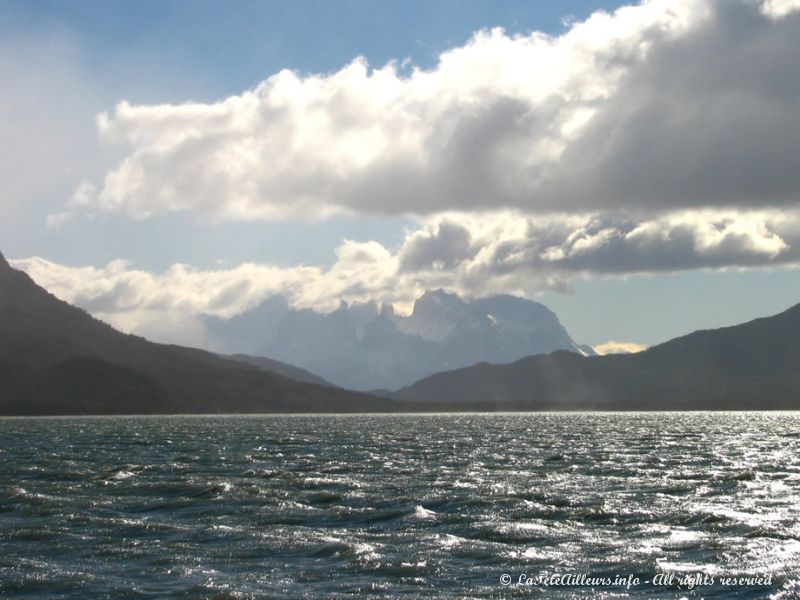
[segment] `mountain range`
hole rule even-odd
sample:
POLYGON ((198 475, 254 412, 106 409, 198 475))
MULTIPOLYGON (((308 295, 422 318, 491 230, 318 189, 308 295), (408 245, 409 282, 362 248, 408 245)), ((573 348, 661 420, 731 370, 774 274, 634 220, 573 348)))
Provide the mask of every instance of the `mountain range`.
POLYGON ((482 364, 433 375, 395 393, 394 397, 408 401, 439 404, 441 408, 456 404, 461 411, 471 404, 474 410, 570 410, 727 410, 800 409, 800 308, 799 304, 780 314, 721 329, 698 331, 634 354, 584 357, 574 353, 560 352, 529 357, 513 363, 501 365, 482 364))
MULTIPOLYGON (((798 409, 800 401, 800 304, 776 315, 725 328, 694 332, 632 355, 587 356, 569 349, 529 356, 507 364, 482 363, 431 375, 395 392, 385 392, 383 397, 341 389, 301 369, 270 359, 248 356, 221 357, 202 350, 154 343, 136 336, 123 334, 41 289, 25 274, 10 267, 0 253, 0 414, 97 414, 432 411, 455 410, 727 410, 798 409)), ((501 329, 516 309, 533 310, 530 305, 505 296, 472 303, 435 291, 419 300, 414 312, 436 324, 440 340, 452 339, 461 324, 441 318, 455 313, 453 306, 466 310, 466 319, 484 313, 493 326, 484 332, 501 329)), ((411 337, 413 321, 396 322, 386 308, 377 324, 390 324, 411 337)), ((339 318, 352 321, 353 306, 338 314, 339 318)))
POLYGON ((206 317, 206 328, 210 342, 207 347, 217 352, 267 356, 308 370, 341 387, 360 390, 397 389, 437 372, 469 366, 481 362, 508 363, 530 355, 563 350, 593 355, 592 348, 579 345, 571 338, 554 313, 541 304, 522 298, 504 295, 468 300, 442 290, 426 291, 415 303, 409 316, 397 315, 391 305, 379 306, 374 302, 348 304, 342 301, 338 310, 325 314, 310 310, 291 309, 282 297, 273 297, 251 311, 226 320, 215 317, 206 317))
POLYGON ((253 367, 238 360, 229 360, 201 350, 153 343, 136 336, 123 334, 79 309, 59 300, 35 284, 25 273, 12 269, 0 253, 0 414, 96 414, 306 412, 384 411, 405 408, 394 401, 313 383, 306 383, 269 371, 267 362, 253 367))

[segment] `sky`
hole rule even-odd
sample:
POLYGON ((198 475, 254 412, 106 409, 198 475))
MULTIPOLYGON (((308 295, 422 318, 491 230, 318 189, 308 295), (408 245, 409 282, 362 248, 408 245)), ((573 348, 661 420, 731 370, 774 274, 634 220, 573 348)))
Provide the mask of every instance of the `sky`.
POLYGON ((640 3, 571 1, 303 1, 293 2, 125 1, 23 2, 0 0, 0 251, 50 291, 129 332, 205 314, 233 316, 279 292, 298 306, 330 311, 341 301, 385 300, 406 311, 424 289, 443 288, 469 297, 510 292, 540 301, 555 311, 576 341, 597 345, 611 341, 648 346, 699 328, 723 326, 778 312, 800 301, 800 51, 800 0, 656 0, 640 3))

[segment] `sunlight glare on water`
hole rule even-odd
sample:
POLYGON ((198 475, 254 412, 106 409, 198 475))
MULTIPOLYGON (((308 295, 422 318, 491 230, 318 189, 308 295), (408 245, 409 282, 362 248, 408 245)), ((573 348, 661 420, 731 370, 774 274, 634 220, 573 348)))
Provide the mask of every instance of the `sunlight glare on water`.
POLYGON ((219 598, 356 596, 424 598, 471 597, 673 597, 795 598, 800 561, 800 416, 794 413, 552 414, 502 414, 0 419, 0 593, 34 598, 108 596, 158 597, 165 594, 212 595, 219 598), (517 585, 522 577, 569 575, 638 577, 641 583, 628 589, 615 585, 517 585), (692 588, 645 583, 655 576, 713 576, 715 583, 692 588), (765 585, 724 585, 721 577, 770 576, 765 585))

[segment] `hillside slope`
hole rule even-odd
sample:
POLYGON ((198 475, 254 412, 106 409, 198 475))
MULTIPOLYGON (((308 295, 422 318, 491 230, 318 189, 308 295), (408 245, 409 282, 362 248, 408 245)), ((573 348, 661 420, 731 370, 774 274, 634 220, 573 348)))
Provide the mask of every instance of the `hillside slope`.
POLYGON ((266 357, 256 356, 252 356, 244 354, 236 354, 228 356, 221 355, 222 358, 238 361, 258 368, 263 371, 283 376, 299 382, 311 383, 323 386, 336 387, 325 379, 306 370, 289 364, 266 357))
POLYGON ((584 357, 567 351, 529 357, 506 365, 482 364, 430 376, 396 392, 395 397, 418 402, 439 402, 441 406, 471 404, 474 408, 528 410, 559 409, 669 410, 790 409, 800 408, 800 304, 780 314, 731 327, 696 332, 667 342, 637 354, 584 357))
POLYGON ((139 337, 122 334, 79 309, 59 300, 38 286, 25 274, 10 267, 0 254, 0 414, 107 414, 269 412, 318 412, 385 411, 396 407, 392 401, 324 386, 302 383, 200 350, 153 343, 139 337))

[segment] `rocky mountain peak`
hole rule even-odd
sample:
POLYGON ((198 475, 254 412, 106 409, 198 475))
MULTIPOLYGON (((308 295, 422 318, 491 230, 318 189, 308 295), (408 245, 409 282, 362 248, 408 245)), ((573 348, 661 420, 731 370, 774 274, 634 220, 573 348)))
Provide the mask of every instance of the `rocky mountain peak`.
POLYGON ((447 313, 456 310, 461 310, 465 309, 467 305, 458 295, 448 293, 441 289, 426 291, 420 298, 415 301, 412 313, 412 317, 440 317, 443 313, 447 313))
POLYGON ((526 299, 509 296, 495 296, 483 299, 465 299, 441 289, 427 291, 417 299, 410 316, 396 314, 388 302, 379 307, 374 301, 343 303, 335 311, 325 314, 308 309, 288 312, 286 318, 266 321, 261 326, 241 315, 226 322, 214 322, 212 349, 228 354, 241 353, 270 357, 303 368, 345 388, 358 389, 396 389, 438 371, 468 366, 479 362, 508 363, 529 355, 560 350, 575 350, 575 344, 553 313, 541 305, 526 299))
POLYGON ((395 312, 393 304, 384 301, 381 305, 380 312, 381 317, 387 318, 391 319, 395 314, 395 312))

